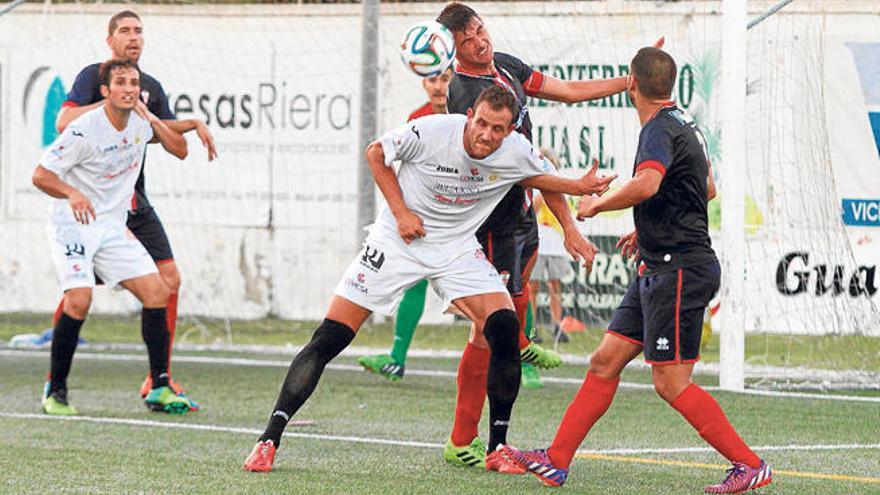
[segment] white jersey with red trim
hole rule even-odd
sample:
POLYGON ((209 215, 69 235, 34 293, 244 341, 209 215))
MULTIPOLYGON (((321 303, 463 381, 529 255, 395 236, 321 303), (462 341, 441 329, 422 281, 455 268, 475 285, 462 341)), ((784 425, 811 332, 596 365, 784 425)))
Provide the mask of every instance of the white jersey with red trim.
MULTIPOLYGON (((87 196, 95 210, 97 222, 109 221, 125 223, 135 185, 143 163, 146 146, 153 136, 152 126, 135 112, 131 112, 126 127, 120 131, 111 124, 104 107, 100 106, 84 114, 69 124, 65 130, 46 151, 38 163, 87 196)), ((56 199, 52 207, 52 223, 59 224, 76 222, 66 199, 56 199)))
MULTIPOLYGON (((511 133, 502 143, 499 149, 484 159, 476 159, 469 156, 464 147, 464 132, 467 118, 463 115, 433 115, 418 119, 389 132, 379 139, 385 154, 386 165, 390 166, 396 159, 401 161, 398 178, 406 205, 423 220, 426 236, 409 245, 414 249, 423 250, 429 258, 452 256, 466 249, 478 247, 474 234, 513 185, 526 178, 541 175, 556 175, 556 170, 544 156, 536 152, 526 138, 518 133, 511 133)), ((371 236, 398 236, 396 218, 384 204, 371 231, 371 236)))

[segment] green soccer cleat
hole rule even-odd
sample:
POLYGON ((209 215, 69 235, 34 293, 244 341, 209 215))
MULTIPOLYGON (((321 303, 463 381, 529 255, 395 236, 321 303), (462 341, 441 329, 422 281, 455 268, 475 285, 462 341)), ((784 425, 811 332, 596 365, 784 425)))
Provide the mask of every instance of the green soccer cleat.
POLYGON ((391 356, 382 354, 383 355, 365 356, 358 357, 358 362, 365 370, 373 372, 392 381, 396 381, 401 380, 404 376, 405 366, 396 362, 391 356))
POLYGON ((521 363, 531 364, 540 368, 549 369, 559 367, 562 363, 562 359, 560 355, 552 350, 546 349, 532 342, 525 348, 520 350, 521 363))
POLYGON ((524 388, 531 389, 538 389, 543 387, 543 384, 540 375, 537 370, 533 365, 526 363, 521 363, 521 384, 524 388))
POLYGON ((153 411, 158 412, 165 412, 171 414, 182 414, 191 410, 190 401, 184 397, 176 395, 170 387, 163 386, 152 389, 149 394, 145 397, 144 401, 146 406, 153 411))
POLYGON ((445 446, 443 456, 446 461, 454 466, 463 467, 473 467, 485 469, 486 465, 486 446, 479 437, 475 437, 469 445, 462 447, 457 447, 452 444, 451 437, 447 442, 445 446))
POLYGON ((62 389, 49 393, 49 382, 45 383, 42 399, 43 412, 49 415, 66 416, 73 416, 78 414, 78 411, 67 402, 67 391, 62 389))

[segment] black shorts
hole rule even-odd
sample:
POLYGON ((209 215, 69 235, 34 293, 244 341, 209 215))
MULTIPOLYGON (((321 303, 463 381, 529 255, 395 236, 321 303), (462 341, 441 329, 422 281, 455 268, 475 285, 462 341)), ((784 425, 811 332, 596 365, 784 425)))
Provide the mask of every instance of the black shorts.
POLYGON ((534 218, 523 217, 512 233, 500 235, 496 234, 490 229, 477 233, 477 238, 483 250, 487 257, 505 281, 508 290, 513 297, 523 293, 526 282, 525 277, 525 271, 530 261, 536 254, 538 246, 538 236, 537 225, 534 218))
POLYGON ((634 279, 613 316, 607 332, 643 347, 646 362, 652 364, 668 364, 691 363, 698 361, 702 332, 702 324, 705 309, 718 290, 720 283, 720 264, 716 261, 653 275, 640 276, 634 279))
POLYGON ((147 207, 129 211, 127 222, 127 227, 143 245, 156 263, 172 260, 173 254, 169 240, 158 216, 152 207, 147 207))

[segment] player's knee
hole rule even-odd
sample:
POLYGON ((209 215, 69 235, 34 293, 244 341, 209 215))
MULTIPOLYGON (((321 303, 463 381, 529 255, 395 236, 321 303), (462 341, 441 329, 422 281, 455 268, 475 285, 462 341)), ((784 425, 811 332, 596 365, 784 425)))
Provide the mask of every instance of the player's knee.
POLYGON ((515 311, 508 309, 500 309, 491 314, 486 320, 484 327, 484 335, 492 352, 499 358, 504 359, 519 359, 519 348, 518 343, 519 323, 515 311))
POLYGON ((178 293, 181 283, 181 276, 179 271, 174 263, 169 263, 165 269, 160 269, 160 275, 164 284, 171 294, 178 293))
POLYGON ((590 372, 603 378, 608 379, 615 379, 620 373, 620 368, 612 354, 601 347, 590 356, 590 364, 589 368, 590 372))
POLYGON ((654 374, 654 386, 655 390, 659 396, 669 403, 673 402, 690 383, 680 383, 677 381, 663 375, 654 374))
POLYGON ((302 351, 312 353, 324 362, 328 362, 334 358, 350 344, 356 334, 354 330, 347 325, 330 319, 324 319, 322 323, 314 332, 311 340, 302 351))
POLYGON ((91 294, 91 290, 85 289, 74 289, 66 292, 64 296, 63 311, 70 317, 81 320, 85 318, 89 310, 92 296, 91 294))
POLYGON ((167 303, 171 293, 167 287, 162 283, 157 283, 147 291, 144 294, 142 303, 145 308, 163 308, 167 306, 167 303))

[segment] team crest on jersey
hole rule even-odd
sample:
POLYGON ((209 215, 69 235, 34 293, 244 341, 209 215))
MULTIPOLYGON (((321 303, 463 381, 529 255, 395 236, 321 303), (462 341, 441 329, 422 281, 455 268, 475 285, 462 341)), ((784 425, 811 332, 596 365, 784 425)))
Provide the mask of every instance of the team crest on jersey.
POLYGON ((142 90, 140 95, 143 103, 148 103, 150 95, 150 92, 146 90, 142 90))

